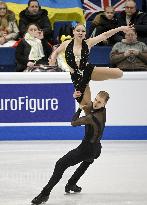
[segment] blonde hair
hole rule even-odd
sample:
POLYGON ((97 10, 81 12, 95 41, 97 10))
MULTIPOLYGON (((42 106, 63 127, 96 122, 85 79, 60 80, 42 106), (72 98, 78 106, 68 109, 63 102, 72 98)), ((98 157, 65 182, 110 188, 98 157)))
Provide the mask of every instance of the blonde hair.
POLYGON ((110 97, 108 93, 105 91, 100 91, 98 94, 100 97, 105 98, 105 102, 107 102, 108 101, 110 97))
POLYGON ((74 30, 75 30, 77 26, 82 25, 80 26, 84 26, 85 30, 86 28, 85 24, 78 22, 76 22, 76 24, 73 29, 74 30))
POLYGON ((0 5, 4 6, 6 8, 6 12, 5 16, 0 16, 0 30, 4 31, 7 30, 8 24, 8 18, 7 20, 8 15, 8 11, 7 4, 4 2, 0 2, 0 5))

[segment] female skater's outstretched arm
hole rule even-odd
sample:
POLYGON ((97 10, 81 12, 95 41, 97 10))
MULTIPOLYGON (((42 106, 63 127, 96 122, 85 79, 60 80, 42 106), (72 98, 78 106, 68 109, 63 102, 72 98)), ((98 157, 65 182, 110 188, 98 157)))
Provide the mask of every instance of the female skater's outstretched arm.
POLYGON ((70 41, 71 40, 68 40, 60 44, 60 46, 55 50, 53 52, 49 58, 49 65, 54 66, 56 64, 56 60, 59 53, 65 51, 66 47, 70 41))
MULTIPOLYGON (((92 38, 87 39, 86 41, 88 45, 89 49, 90 48, 100 42, 103 41, 112 36, 116 33, 121 31, 125 33, 130 29, 134 29, 133 28, 132 26, 122 26, 114 29, 112 29, 97 36, 92 38)), ((65 50, 67 46, 71 40, 66 40, 68 41, 64 41, 52 54, 49 60, 49 64, 51 65, 55 65, 56 60, 59 53, 63 51, 65 51, 65 50)))
POLYGON ((134 28, 131 26, 122 26, 114 29, 112 29, 97 36, 96 37, 90 38, 86 40, 89 47, 90 48, 98 43, 102 41, 104 41, 109 38, 115 34, 119 32, 122 32, 127 33, 128 29, 129 30, 134 28))

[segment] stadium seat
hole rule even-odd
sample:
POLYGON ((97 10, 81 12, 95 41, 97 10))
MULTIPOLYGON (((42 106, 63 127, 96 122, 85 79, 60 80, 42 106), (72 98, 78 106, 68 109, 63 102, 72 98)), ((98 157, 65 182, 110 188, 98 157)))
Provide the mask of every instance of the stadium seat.
POLYGON ((89 62, 96 65, 101 66, 109 66, 110 64, 110 54, 112 47, 110 46, 97 46, 97 45, 93 47, 90 52, 89 58, 89 62))
POLYGON ((4 48, 0 48, 0 72, 14 72, 16 71, 16 67, 15 52, 15 48, 9 47, 2 47, 4 48))

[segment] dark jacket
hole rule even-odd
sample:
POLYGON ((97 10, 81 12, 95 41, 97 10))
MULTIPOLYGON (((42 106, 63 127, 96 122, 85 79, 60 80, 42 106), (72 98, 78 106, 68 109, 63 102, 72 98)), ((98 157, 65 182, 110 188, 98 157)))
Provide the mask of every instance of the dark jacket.
POLYGON ((24 9, 26 10, 21 11, 19 17, 19 24, 20 36, 23 37, 26 31, 26 27, 31 23, 35 23, 35 24, 39 25, 39 27, 43 30, 44 34, 44 37, 48 40, 52 39, 52 33, 51 24, 48 17, 48 13, 47 10, 43 9, 40 9, 38 13, 35 15, 29 14, 31 13, 27 10, 29 9, 24 9))
MULTIPOLYGON (((21 41, 16 48, 16 59, 17 67, 16 71, 19 72, 21 72, 25 70, 27 66, 28 60, 29 62, 28 58, 31 50, 31 46, 24 40, 26 39, 22 39, 21 41)), ((42 42, 43 49, 45 57, 44 57, 37 62, 36 64, 48 64, 48 58, 52 52, 52 50, 51 45, 50 47, 47 41, 43 39, 42 42)))
MULTIPOLYGON (((96 36, 102 33, 107 31, 118 27, 119 26, 118 19, 114 16, 115 17, 111 20, 108 19, 104 14, 104 13, 97 14, 100 16, 95 17, 95 19, 93 21, 89 30, 89 38, 94 30, 95 28, 95 35, 93 36, 96 36)), ((121 41, 123 37, 123 36, 120 32, 118 35, 118 33, 108 39, 108 44, 112 45, 119 41, 121 41)))
MULTIPOLYGON (((140 11, 136 11, 132 16, 131 21, 130 19, 130 23, 132 26, 133 24, 137 33, 138 39, 138 40, 143 42, 147 44, 147 13, 145 13, 140 11)), ((119 24, 120 26, 127 25, 126 20, 126 15, 125 11, 121 11, 123 12, 118 13, 118 18, 119 24)))
POLYGON ((92 109, 92 105, 91 104, 87 106, 89 110, 88 114, 86 116, 80 117, 81 109, 78 109, 78 110, 73 117, 72 122, 71 121, 72 126, 86 125, 85 126, 85 134, 84 141, 88 141, 89 142, 94 143, 101 140, 103 132, 105 126, 106 118, 106 109, 104 108, 102 108, 95 110, 92 109))

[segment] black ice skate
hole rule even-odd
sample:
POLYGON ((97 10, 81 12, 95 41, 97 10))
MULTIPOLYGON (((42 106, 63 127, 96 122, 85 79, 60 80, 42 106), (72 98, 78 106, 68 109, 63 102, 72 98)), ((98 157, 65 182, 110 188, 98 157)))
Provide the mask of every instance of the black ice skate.
POLYGON ((31 201, 32 205, 40 205, 42 203, 47 202, 47 201, 49 198, 48 194, 47 196, 42 193, 41 193, 31 201))
POLYGON ((65 191, 66 193, 70 193, 70 191, 72 191, 76 193, 77 193, 81 192, 82 188, 77 186, 78 185, 71 185, 67 184, 65 187, 65 191))

